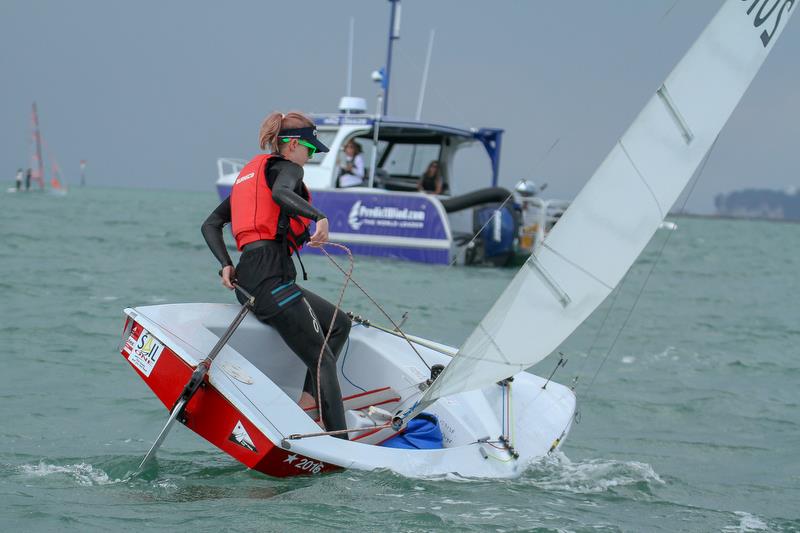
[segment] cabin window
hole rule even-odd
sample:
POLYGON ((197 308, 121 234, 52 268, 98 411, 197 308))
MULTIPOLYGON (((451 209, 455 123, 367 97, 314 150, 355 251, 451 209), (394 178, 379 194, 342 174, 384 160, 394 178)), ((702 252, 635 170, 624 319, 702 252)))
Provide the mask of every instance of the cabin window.
POLYGON ((389 153, 382 166, 390 175, 409 176, 420 177, 425 171, 429 163, 434 160, 438 160, 441 149, 440 145, 422 144, 394 144, 389 153))
POLYGON ((482 188, 491 186, 493 173, 491 161, 483 144, 479 142, 462 144, 456 152, 448 170, 448 175, 454 179, 449 180, 451 194, 458 195, 482 188))

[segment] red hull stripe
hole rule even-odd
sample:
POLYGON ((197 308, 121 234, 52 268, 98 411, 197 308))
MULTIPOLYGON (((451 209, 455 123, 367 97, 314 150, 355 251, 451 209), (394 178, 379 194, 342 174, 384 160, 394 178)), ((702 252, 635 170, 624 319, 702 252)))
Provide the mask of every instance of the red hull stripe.
MULTIPOLYGON (((339 466, 315 460, 283 449, 277 446, 213 386, 206 381, 187 405, 184 413, 187 427, 246 466, 272 476, 281 477, 308 475, 341 470, 339 466)), ((149 375, 132 361, 131 352, 137 345, 143 334, 150 334, 136 321, 123 347, 121 353, 166 407, 170 410, 194 370, 165 344, 151 368, 145 367, 149 375)))
MULTIPOLYGON (((388 386, 381 388, 349 396, 343 398, 344 410, 361 410, 373 406, 385 405, 392 403, 398 403, 401 399, 400 395, 388 386)), ((319 414, 316 404, 304 409, 307 414, 315 421, 319 419, 319 414)))

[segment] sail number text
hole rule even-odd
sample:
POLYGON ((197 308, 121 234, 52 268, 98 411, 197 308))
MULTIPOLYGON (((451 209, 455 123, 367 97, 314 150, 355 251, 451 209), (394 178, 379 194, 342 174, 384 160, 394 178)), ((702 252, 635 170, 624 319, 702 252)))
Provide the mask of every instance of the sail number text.
POLYGON ((743 2, 751 2, 746 12, 749 15, 754 16, 753 21, 753 26, 758 29, 767 22, 771 22, 762 32, 760 36, 763 46, 766 47, 777 31, 783 14, 791 10, 796 0, 740 0, 743 2))

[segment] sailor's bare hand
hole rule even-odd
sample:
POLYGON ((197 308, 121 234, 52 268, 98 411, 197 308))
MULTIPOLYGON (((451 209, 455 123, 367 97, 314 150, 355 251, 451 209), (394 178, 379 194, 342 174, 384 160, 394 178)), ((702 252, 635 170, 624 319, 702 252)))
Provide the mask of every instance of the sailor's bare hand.
POLYGON ((309 244, 311 246, 318 246, 328 241, 328 231, 329 227, 327 218, 316 221, 315 233, 310 237, 309 244))
POLYGON ((222 280, 222 284, 227 288, 233 290, 234 286, 233 283, 235 279, 235 270, 232 265, 228 265, 223 267, 221 276, 222 280))

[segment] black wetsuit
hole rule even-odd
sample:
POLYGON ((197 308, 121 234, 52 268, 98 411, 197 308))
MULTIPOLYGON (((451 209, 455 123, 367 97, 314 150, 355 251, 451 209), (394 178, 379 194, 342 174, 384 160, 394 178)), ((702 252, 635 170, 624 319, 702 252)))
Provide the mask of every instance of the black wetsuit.
MULTIPOLYGON (((316 397, 317 387, 316 382, 318 358, 336 307, 321 297, 295 284, 296 273, 286 242, 280 239, 267 242, 259 241, 257 247, 246 246, 235 269, 237 282, 256 298, 254 313, 258 319, 274 328, 309 369, 304 387, 305 391, 316 397)), ((320 387, 323 422, 328 431, 346 429, 346 424, 336 369, 336 360, 349 334, 350 322, 344 313, 338 312, 324 355, 320 370, 320 387)), ((264 177, 272 191, 272 198, 281 208, 282 213, 291 216, 301 215, 315 221, 326 217, 301 196, 303 172, 302 167, 281 158, 272 158, 267 164, 264 177)), ((233 264, 225 246, 222 232, 223 226, 231 221, 231 205, 229 196, 216 208, 202 225, 202 233, 210 249, 223 267, 233 264)), ((244 304, 244 298, 237 293, 238 300, 244 304)))

